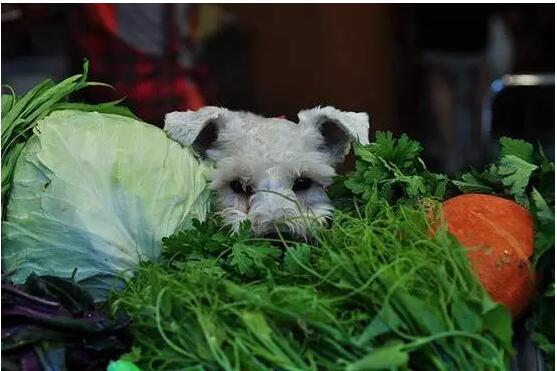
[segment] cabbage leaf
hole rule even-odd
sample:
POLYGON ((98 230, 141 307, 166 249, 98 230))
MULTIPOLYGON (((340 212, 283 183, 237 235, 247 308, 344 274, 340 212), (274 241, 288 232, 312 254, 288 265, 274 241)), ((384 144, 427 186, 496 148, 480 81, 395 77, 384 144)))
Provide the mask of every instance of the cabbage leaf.
POLYGON ((6 218, 2 225, 2 268, 4 272, 14 272, 11 280, 21 284, 31 273, 69 277, 76 268, 75 279, 91 292, 97 301, 106 298, 109 290, 121 284, 123 278, 130 276, 141 260, 155 260, 159 257, 162 238, 182 229, 190 227, 193 219, 204 220, 209 207, 209 193, 206 185, 212 168, 199 160, 192 151, 169 139, 161 129, 133 119, 117 115, 69 110, 55 111, 37 124, 17 163, 6 218))

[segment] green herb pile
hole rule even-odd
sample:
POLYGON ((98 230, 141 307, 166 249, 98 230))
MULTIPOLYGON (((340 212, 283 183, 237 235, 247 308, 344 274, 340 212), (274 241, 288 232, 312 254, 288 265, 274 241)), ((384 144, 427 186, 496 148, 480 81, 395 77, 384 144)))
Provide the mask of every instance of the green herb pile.
POLYGON ((426 221, 422 212, 406 207, 393 208, 384 201, 373 197, 367 206, 358 209, 360 216, 338 212, 333 227, 319 235, 319 248, 305 244, 285 242, 284 253, 264 241, 250 240, 244 232, 231 239, 213 229, 214 225, 198 225, 195 231, 183 232, 165 240, 166 249, 163 264, 145 264, 125 292, 114 301, 113 308, 122 308, 131 313, 134 321, 132 328, 136 344, 130 358, 144 368, 161 370, 194 367, 209 369, 337 369, 362 370, 395 367, 422 369, 505 369, 511 349, 511 317, 505 309, 491 301, 469 268, 467 258, 454 240, 442 231, 430 240, 426 221))
MULTIPOLYGON (((483 173, 472 172, 455 181, 427 170, 420 158, 421 146, 404 136, 397 140, 389 133, 379 133, 371 145, 356 147, 357 165, 353 173, 338 179, 331 192, 338 207, 330 229, 317 231, 304 243, 283 240, 273 241, 249 237, 247 224, 237 235, 230 236, 219 228, 218 220, 212 219, 163 240, 163 255, 160 263, 144 263, 125 291, 113 297, 112 307, 116 311, 124 308, 133 318, 134 348, 124 359, 135 362, 144 369, 170 370, 175 369, 274 369, 297 370, 328 369, 362 370, 383 369, 445 370, 506 370, 512 353, 512 321, 508 311, 491 300, 473 273, 464 251, 444 227, 434 234, 430 226, 432 212, 446 196, 475 183, 489 186, 492 193, 517 197, 521 195, 534 204, 543 204, 545 212, 535 216, 539 224, 554 216, 553 198, 539 192, 554 166, 542 157, 529 174, 522 170, 526 165, 516 160, 525 143, 504 138, 501 157, 483 173)), ((548 230, 541 229, 536 242, 536 263, 547 262, 554 245, 548 230)), ((536 319, 548 313, 535 315, 530 323, 536 329, 536 319)))

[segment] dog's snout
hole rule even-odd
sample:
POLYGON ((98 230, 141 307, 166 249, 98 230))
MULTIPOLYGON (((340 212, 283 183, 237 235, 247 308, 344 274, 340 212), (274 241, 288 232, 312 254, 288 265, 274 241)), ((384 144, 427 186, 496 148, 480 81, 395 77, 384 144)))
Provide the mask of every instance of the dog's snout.
POLYGON ((290 198, 292 196, 283 191, 278 190, 258 189, 250 201, 250 207, 248 217, 252 223, 254 232, 259 235, 264 235, 270 233, 276 233, 277 229, 284 231, 289 231, 288 225, 291 224, 291 220, 297 215, 296 210, 296 201, 290 198))
POLYGON ((263 219, 269 221, 277 221, 293 214, 296 206, 296 200, 293 199, 291 195, 283 191, 278 191, 266 189, 261 189, 256 191, 255 195, 250 199, 250 213, 257 219, 263 219))
POLYGON ((257 224, 272 224, 281 223, 295 215, 294 209, 290 208, 273 207, 272 205, 266 207, 262 206, 256 206, 250 210, 249 214, 253 222, 257 224))

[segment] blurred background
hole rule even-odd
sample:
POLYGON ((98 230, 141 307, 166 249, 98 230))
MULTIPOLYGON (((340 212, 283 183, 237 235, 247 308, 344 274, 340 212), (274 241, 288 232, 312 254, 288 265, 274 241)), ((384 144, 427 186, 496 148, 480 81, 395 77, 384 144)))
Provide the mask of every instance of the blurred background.
POLYGON ((404 133, 423 142, 425 160, 434 170, 453 172, 469 165, 481 166, 494 155, 498 136, 507 135, 541 143, 550 157, 554 160, 555 116, 555 4, 462 4, 458 5, 394 4, 75 4, 2 4, 2 84, 10 84, 20 95, 45 78, 61 79, 81 71, 84 56, 90 60, 90 79, 111 84, 115 89, 93 88, 80 98, 92 101, 126 98, 125 104, 144 120, 161 127, 164 113, 174 110, 196 109, 204 105, 217 105, 237 110, 248 110, 267 116, 285 116, 295 121, 298 110, 319 105, 332 105, 343 110, 369 112, 373 130, 391 130, 397 134, 404 133))

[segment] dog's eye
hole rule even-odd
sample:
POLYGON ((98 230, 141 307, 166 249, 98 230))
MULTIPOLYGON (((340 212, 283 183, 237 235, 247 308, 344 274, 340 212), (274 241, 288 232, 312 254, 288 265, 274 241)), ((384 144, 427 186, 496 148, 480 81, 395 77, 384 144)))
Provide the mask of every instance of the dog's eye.
POLYGON ((232 191, 238 194, 244 194, 249 195, 253 194, 253 190, 252 190, 251 186, 242 184, 243 183, 238 180, 232 180, 229 185, 232 190, 232 191))
POLYGON ((312 185, 313 183, 311 179, 304 177, 298 177, 294 182, 292 189, 296 192, 308 190, 312 185))

